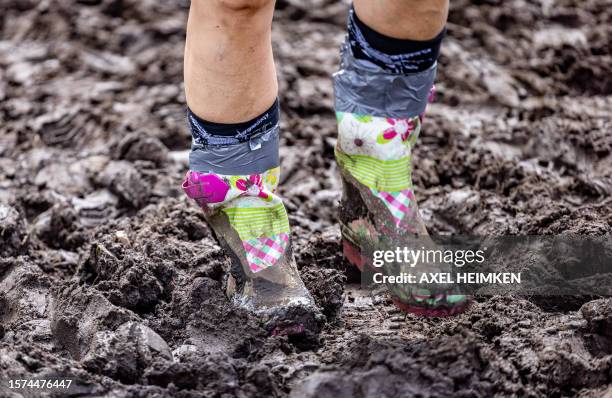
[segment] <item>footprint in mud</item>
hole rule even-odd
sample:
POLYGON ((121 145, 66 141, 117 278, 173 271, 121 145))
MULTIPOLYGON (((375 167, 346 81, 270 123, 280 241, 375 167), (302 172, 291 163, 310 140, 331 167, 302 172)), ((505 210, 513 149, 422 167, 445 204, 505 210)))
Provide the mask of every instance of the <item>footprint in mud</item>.
POLYGON ((117 213, 116 209, 118 202, 118 198, 109 191, 104 189, 92 193, 82 198, 76 197, 72 198, 72 203, 79 216, 81 224, 86 227, 93 227, 104 224, 115 217, 117 213))
POLYGON ((87 120, 86 113, 84 113, 80 106, 63 106, 59 105, 55 112, 45 114, 32 121, 34 131, 38 131, 40 137, 44 143, 50 146, 57 146, 67 147, 75 145, 75 140, 81 137, 87 120))
POLYGON ((54 346, 48 317, 53 305, 53 299, 51 291, 51 281, 41 270, 38 266, 22 258, 15 261, 0 260, 0 341, 10 345, 23 344, 29 344, 48 350, 52 350, 54 346))

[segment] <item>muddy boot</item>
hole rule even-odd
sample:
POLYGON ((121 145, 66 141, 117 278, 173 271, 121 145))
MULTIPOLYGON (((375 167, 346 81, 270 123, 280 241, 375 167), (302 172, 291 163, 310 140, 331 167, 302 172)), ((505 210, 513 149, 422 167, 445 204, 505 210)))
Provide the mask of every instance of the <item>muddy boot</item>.
MULTIPOLYGON (((399 247, 418 250, 424 245, 432 247, 415 199, 411 177, 412 169, 412 150, 419 134, 426 106, 432 96, 436 67, 435 63, 425 70, 413 73, 390 71, 369 60, 356 58, 353 49, 359 33, 354 34, 351 24, 352 12, 349 21, 349 38, 342 48, 341 68, 334 76, 338 138, 335 154, 341 173, 343 188, 340 212, 343 251, 347 259, 362 270, 371 265, 374 251, 394 250, 399 247)), ((393 301, 401 310, 428 316, 441 316, 455 314, 464 310, 469 300, 449 286, 422 286, 404 284, 390 285, 393 301)), ((445 265, 419 264, 407 271, 419 273, 443 270, 445 265)), ((390 263, 384 271, 390 275, 402 271, 402 266, 390 263)))
POLYGON ((302 282, 296 267, 291 249, 291 239, 287 213, 280 197, 276 195, 280 169, 278 165, 278 123, 264 129, 243 142, 236 142, 219 146, 211 145, 211 137, 207 137, 206 145, 202 145, 196 124, 193 148, 190 158, 190 169, 182 186, 187 195, 196 201, 205 212, 207 221, 232 263, 227 285, 228 296, 236 305, 251 311, 261 318, 270 335, 318 333, 324 319, 316 307, 312 297, 302 282), (237 173, 251 168, 252 173, 237 173))

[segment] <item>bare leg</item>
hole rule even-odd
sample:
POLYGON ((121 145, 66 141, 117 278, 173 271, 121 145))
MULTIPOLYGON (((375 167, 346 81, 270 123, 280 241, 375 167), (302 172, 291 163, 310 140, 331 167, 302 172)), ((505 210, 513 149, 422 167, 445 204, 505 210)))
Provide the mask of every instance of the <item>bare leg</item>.
POLYGON ((443 28, 447 20, 449 0, 354 0, 354 7, 358 17, 371 28, 380 33, 387 36, 400 39, 421 40, 428 40, 434 38, 443 28))
POLYGON ((189 14, 184 63, 185 90, 188 105, 195 114, 208 121, 220 123, 235 123, 247 121, 268 109, 276 98, 278 88, 271 44, 271 25, 275 0, 193 0, 189 14))

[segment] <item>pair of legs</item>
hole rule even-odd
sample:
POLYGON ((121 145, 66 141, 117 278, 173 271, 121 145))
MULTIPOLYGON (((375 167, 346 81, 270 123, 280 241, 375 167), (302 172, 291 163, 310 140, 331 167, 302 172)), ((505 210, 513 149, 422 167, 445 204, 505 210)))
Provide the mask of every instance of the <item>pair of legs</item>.
MULTIPOLYGON (((271 42, 271 27, 275 0, 193 0, 188 20, 185 59, 185 86, 187 102, 191 110, 203 119, 219 123, 235 123, 247 121, 267 110, 277 97, 278 87, 271 42)), ((444 28, 448 12, 448 0, 354 0, 355 11, 361 20, 373 29, 389 37, 414 40, 430 40, 444 28)))
MULTIPOLYGON (((189 16, 185 57, 185 84, 193 142, 189 172, 183 186, 187 194, 202 206, 213 229, 232 259, 233 266, 228 288, 235 302, 298 331, 305 325, 316 323, 309 308, 315 307, 312 298, 299 278, 291 252, 289 225, 282 201, 275 193, 278 182, 278 88, 271 44, 271 26, 275 0, 193 0, 189 16)), ((426 234, 413 194, 411 178, 411 151, 418 135, 435 74, 436 60, 448 12, 448 0, 354 0, 348 23, 348 35, 343 51, 341 71, 334 76, 339 136, 336 155, 342 174, 344 191, 340 217, 344 252, 350 262, 361 268, 371 251, 405 244, 408 237, 426 234)), ((400 309, 429 315, 452 314, 463 308, 465 296, 400 289, 392 294, 400 309)))

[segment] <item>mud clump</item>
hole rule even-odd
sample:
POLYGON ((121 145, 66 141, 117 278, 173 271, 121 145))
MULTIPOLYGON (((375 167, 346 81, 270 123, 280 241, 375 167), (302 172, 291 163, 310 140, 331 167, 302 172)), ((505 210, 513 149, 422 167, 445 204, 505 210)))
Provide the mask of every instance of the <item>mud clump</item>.
POLYGON ((25 224, 23 218, 14 207, 6 205, 0 203, 0 257, 9 257, 18 254, 25 243, 24 240, 26 236, 25 224))
POLYGON ((590 332, 603 336, 609 339, 611 350, 612 348, 612 299, 600 299, 585 304, 581 307, 580 312, 587 322, 587 327, 590 332))
POLYGON ((148 180, 147 176, 137 170, 132 163, 125 161, 111 161, 97 178, 98 183, 107 188, 121 199, 128 205, 136 208, 140 208, 148 202, 151 191, 151 185, 148 180))
POLYGON ((301 276, 307 288, 312 293, 316 303, 322 310, 324 315, 329 319, 335 318, 340 310, 344 301, 344 287, 346 280, 344 273, 338 270, 330 269, 309 268, 301 272, 301 276))
POLYGON ((118 144, 117 153, 118 158, 131 161, 142 160, 151 161, 158 167, 163 166, 168 159, 168 151, 164 144, 158 139, 154 137, 147 136, 145 132, 136 132, 128 135, 118 144))
POLYGON ((239 385, 238 369, 236 369, 233 358, 220 354, 212 354, 207 356, 190 357, 188 361, 180 362, 172 362, 157 363, 150 369, 146 372, 145 377, 151 384, 166 387, 171 383, 181 389, 196 390, 202 390, 211 394, 227 393, 231 393, 236 391, 239 385))
POLYGON ((43 318, 46 314, 50 305, 50 284, 48 279, 44 276, 36 265, 18 262, 18 266, 14 268, 3 276, 1 288, 2 294, 2 300, 5 305, 2 306, 2 319, 4 323, 19 320, 25 320, 29 318, 43 318))
POLYGON ((119 234, 118 242, 108 242, 106 246, 102 244, 95 244, 91 246, 89 255, 85 260, 81 270, 84 279, 91 282, 95 288, 107 297, 113 304, 139 312, 151 311, 161 298, 164 291, 164 284, 156 276, 172 271, 164 269, 164 265, 151 263, 144 255, 135 252, 126 246, 126 242, 119 234))
POLYGON ((86 236, 80 228, 78 214, 72 206, 64 203, 62 204, 58 203, 39 215, 34 221, 32 228, 35 236, 42 241, 49 247, 56 249, 65 249, 70 250, 78 247, 85 243, 86 236))
POLYGON ((131 384, 137 382, 146 368, 156 360, 172 360, 172 354, 168 345, 159 335, 146 326, 136 322, 126 322, 114 331, 100 331, 95 334, 90 348, 84 355, 82 359, 83 366, 92 373, 103 374, 125 383, 131 384))
POLYGON ((337 397, 372 396, 382 397, 415 396, 431 397, 440 396, 477 396, 510 395, 516 392, 511 383, 503 385, 497 381, 502 369, 496 369, 495 364, 485 364, 487 353, 482 351, 475 341, 465 341, 459 342, 451 336, 415 344, 409 347, 381 344, 364 337, 349 348, 354 352, 362 349, 371 356, 364 365, 359 363, 363 354, 355 354, 354 363, 346 363, 351 369, 349 374, 341 371, 318 373, 313 374, 291 393, 291 397, 337 397))

